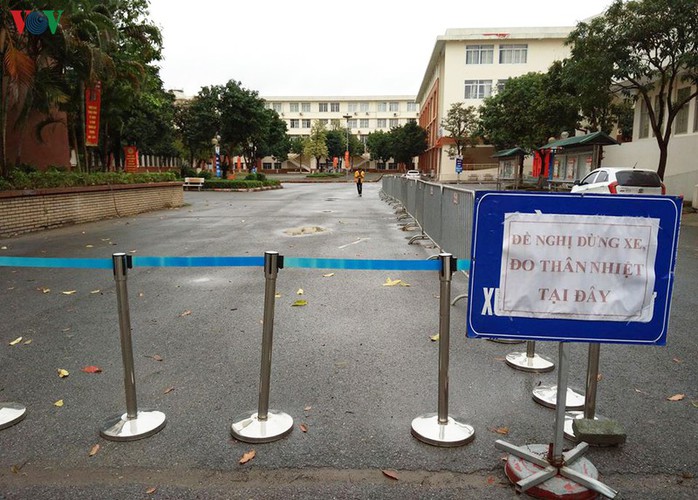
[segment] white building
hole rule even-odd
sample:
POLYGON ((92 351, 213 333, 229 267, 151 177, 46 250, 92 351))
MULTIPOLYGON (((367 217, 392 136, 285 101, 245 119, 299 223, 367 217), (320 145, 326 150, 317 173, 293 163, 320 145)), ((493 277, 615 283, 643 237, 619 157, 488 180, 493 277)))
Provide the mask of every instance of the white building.
MULTIPOLYGON (((421 112, 418 123, 428 131, 429 150, 419 158, 420 170, 432 174, 442 181, 456 180, 455 159, 448 156, 449 139, 445 137, 440 125, 453 103, 462 102, 467 106, 479 107, 485 98, 491 95, 510 78, 521 76, 529 72, 546 72, 553 62, 568 57, 571 50, 563 44, 573 27, 551 27, 547 28, 503 28, 449 29, 444 36, 438 36, 425 72, 417 97, 421 112)), ((496 163, 491 157, 494 148, 487 146, 467 149, 463 161, 465 169, 480 169, 491 167, 496 171, 496 163)))
MULTIPOLYGON (((394 127, 405 125, 410 120, 417 120, 419 116, 419 109, 414 96, 394 96, 376 95, 351 97, 343 96, 262 96, 268 108, 275 110, 287 124, 288 134, 292 137, 296 136, 309 137, 313 121, 319 120, 324 123, 327 129, 339 128, 344 130, 348 127, 351 134, 358 137, 364 144, 369 133, 379 130, 388 131, 394 127)), ((262 159, 262 170, 274 169, 301 170, 310 171, 318 168, 314 159, 290 154, 288 161, 276 162, 270 157, 262 159)), ((395 163, 377 164, 367 153, 359 157, 352 158, 352 162, 355 167, 361 166, 365 169, 397 169, 395 163)), ((327 162, 331 164, 332 159, 322 159, 322 163, 327 162)))
MULTIPOLYGON (((683 195, 686 200, 693 201, 694 206, 698 206, 698 201, 695 197, 698 186, 698 119, 698 97, 691 99, 688 105, 682 108, 674 119, 668 149, 668 156, 664 179, 668 194, 683 195)), ((628 142, 616 147, 605 148, 603 162, 604 166, 632 167, 656 170, 659 162, 660 151, 650 125, 647 108, 641 100, 635 104, 632 142, 628 142)), ((679 81, 671 92, 674 103, 679 98, 686 98, 696 91, 696 86, 679 81)))

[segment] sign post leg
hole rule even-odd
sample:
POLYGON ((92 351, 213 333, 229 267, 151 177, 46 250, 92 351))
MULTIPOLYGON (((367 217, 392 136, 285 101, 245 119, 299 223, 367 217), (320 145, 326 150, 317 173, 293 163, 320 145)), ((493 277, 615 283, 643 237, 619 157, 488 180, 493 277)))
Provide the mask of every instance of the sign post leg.
POLYGON ((504 361, 512 368, 522 371, 534 373, 540 373, 552 371, 555 367, 554 363, 546 358, 535 353, 535 341, 527 341, 527 347, 526 352, 514 352, 507 355, 504 361))

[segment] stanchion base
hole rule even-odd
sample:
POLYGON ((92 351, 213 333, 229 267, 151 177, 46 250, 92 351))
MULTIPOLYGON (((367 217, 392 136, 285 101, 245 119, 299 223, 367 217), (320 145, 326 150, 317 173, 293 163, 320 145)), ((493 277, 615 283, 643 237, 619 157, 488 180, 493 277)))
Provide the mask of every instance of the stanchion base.
POLYGON ((293 421, 292 417, 285 413, 273 410, 268 410, 266 420, 259 420, 257 412, 237 417, 231 427, 231 435, 237 440, 249 443, 266 443, 275 441, 284 437, 292 431, 293 427, 293 421))
MULTIPOLYGON (((564 437, 574 442, 578 441, 575 435, 573 428, 573 421, 576 419, 584 419, 584 411, 571 411, 565 413, 564 433, 564 437)), ((594 417, 594 420, 604 419, 600 415, 596 414, 594 417)))
POLYGON ((512 368, 526 372, 539 373, 548 372, 554 370, 555 366, 553 362, 537 354, 532 357, 527 356, 527 352, 514 352, 507 355, 505 359, 506 363, 512 368))
MULTIPOLYGON (((556 408, 557 400, 557 386, 541 385, 532 390, 532 396, 534 401, 546 407, 554 409, 556 408)), ((568 387, 566 397, 566 410, 580 410, 584 408, 585 402, 585 396, 569 388, 568 387)))
POLYGON ((418 440, 430 445, 442 447, 455 447, 467 444, 473 440, 475 436, 475 432, 473 427, 462 423, 449 416, 446 423, 439 423, 438 418, 438 414, 433 413, 420 416, 412 420, 411 433, 418 440))
POLYGON ((26 407, 20 404, 12 402, 0 402, 0 430, 10 427, 23 420, 26 415, 26 407))
MULTIPOLYGON (((557 474, 541 483, 526 489, 525 493, 536 498, 575 500, 598 499, 598 493, 583 486, 559 474, 557 474)), ((511 482, 515 484, 541 472, 543 468, 513 454, 509 454, 505 466, 505 473, 511 482)), ((598 480, 598 470, 587 458, 580 457, 567 467, 589 478, 598 480)), ((548 450, 548 445, 534 444, 525 446, 531 454, 537 455, 544 460, 548 450)))
POLYGON ((100 435, 107 440, 116 441, 133 441, 149 437, 155 434, 164 428, 166 424, 166 417, 164 413, 154 410, 139 410, 136 417, 129 419, 126 413, 109 418, 100 430, 100 435))
POLYGON ((486 340, 497 343, 506 344, 519 344, 527 342, 523 340, 502 339, 486 339, 486 340))

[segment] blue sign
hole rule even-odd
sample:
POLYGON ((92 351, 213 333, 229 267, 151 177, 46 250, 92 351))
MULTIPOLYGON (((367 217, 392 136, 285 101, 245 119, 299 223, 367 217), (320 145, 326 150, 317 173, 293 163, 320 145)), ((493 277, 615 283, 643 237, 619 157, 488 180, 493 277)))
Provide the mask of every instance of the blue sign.
POLYGON ((456 159, 455 167, 456 173, 460 174, 463 170, 463 159, 461 156, 457 156, 456 159))
POLYGON ((505 339, 665 345, 666 341, 682 204, 680 198, 671 196, 501 192, 479 191, 475 195, 471 269, 467 318, 467 336, 505 339))

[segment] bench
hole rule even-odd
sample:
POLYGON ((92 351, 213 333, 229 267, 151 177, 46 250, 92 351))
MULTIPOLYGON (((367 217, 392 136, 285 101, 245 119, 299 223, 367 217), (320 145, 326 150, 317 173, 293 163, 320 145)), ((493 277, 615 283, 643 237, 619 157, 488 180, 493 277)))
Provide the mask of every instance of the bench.
POLYGON ((204 183, 205 179, 202 177, 185 177, 184 179, 183 188, 186 190, 187 187, 197 187, 199 191, 200 190, 204 183))

